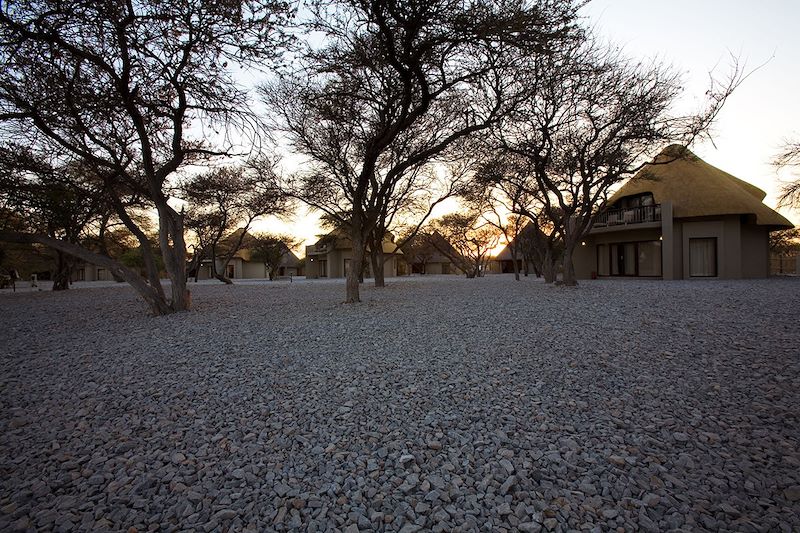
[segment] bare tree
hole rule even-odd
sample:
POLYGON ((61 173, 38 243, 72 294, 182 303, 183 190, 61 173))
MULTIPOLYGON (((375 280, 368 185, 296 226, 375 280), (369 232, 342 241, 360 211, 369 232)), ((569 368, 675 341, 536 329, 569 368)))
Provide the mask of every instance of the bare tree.
POLYGON ((420 274, 426 274, 427 264, 437 253, 436 247, 432 244, 431 235, 424 231, 418 231, 413 235, 404 235, 399 239, 404 243, 402 249, 404 257, 412 274, 415 265, 419 265, 420 274))
MULTIPOLYGON (((563 213, 558 206, 548 201, 546 192, 541 189, 535 175, 535 169, 528 159, 513 153, 506 153, 495 159, 489 158, 474 176, 474 188, 482 192, 480 198, 489 203, 501 201, 504 208, 510 213, 516 235, 514 252, 523 254, 525 269, 529 263, 534 265, 537 275, 543 275, 546 282, 551 283, 556 280, 557 266, 563 247, 563 237, 559 229, 562 225, 563 213)), ((495 226, 501 225, 497 219, 499 215, 490 207, 494 214, 488 216, 487 221, 495 220, 495 226)))
MULTIPOLYGON (((736 64, 731 77, 721 83, 712 78, 706 107, 692 115, 675 115, 671 110, 681 90, 680 78, 672 69, 657 63, 645 63, 627 58, 616 49, 599 43, 589 35, 585 40, 579 40, 553 54, 534 57, 514 73, 518 83, 531 88, 530 96, 509 115, 496 130, 500 149, 530 170, 532 191, 543 204, 543 210, 562 245, 563 280, 566 285, 577 285, 572 258, 574 250, 591 226, 594 215, 613 186, 641 169, 667 143, 686 146, 699 136, 707 133, 714 119, 730 94, 743 78, 736 64)), ((669 160, 684 156, 682 149, 674 149, 669 160)))
MULTIPOLYGON (((787 141, 776 158, 773 163, 778 169, 787 167, 800 168, 800 142, 793 142, 787 141)), ((791 207, 800 209, 800 177, 792 181, 786 182, 782 187, 779 199, 779 206, 791 207)))
MULTIPOLYGON (((191 299, 186 287, 186 252, 183 215, 170 204, 172 177, 187 165, 230 154, 232 136, 217 134, 220 130, 234 127, 254 133, 256 126, 245 94, 233 81, 227 62, 262 66, 280 51, 285 38, 279 31, 290 12, 289 3, 243 0, 239 2, 202 2, 195 0, 104 2, 45 0, 26 2, 11 0, 0 6, 0 118, 5 136, 24 140, 32 149, 78 161, 104 183, 108 191, 131 190, 145 198, 158 215, 159 246, 171 284, 171 298, 165 296, 154 259, 146 255, 147 276, 143 277, 112 258, 71 243, 41 234, 3 233, 5 240, 38 242, 109 269, 132 285, 156 315, 189 309, 191 299)), ((110 199, 116 215, 147 250, 147 237, 113 193, 110 199)))
POLYGON ((222 167, 194 176, 182 184, 183 198, 190 204, 186 216, 186 227, 193 231, 198 244, 199 255, 210 259, 212 276, 227 284, 233 283, 226 277, 226 267, 241 248, 248 231, 256 219, 268 215, 284 215, 288 213, 288 204, 276 186, 271 169, 268 165, 258 166, 249 166, 222 167), (221 260, 221 268, 217 269, 217 258, 221 260))
POLYGON ((255 234, 246 245, 250 252, 252 260, 263 263, 265 268, 265 272, 270 280, 275 280, 278 275, 279 270, 283 261, 291 252, 291 248, 299 243, 293 237, 286 235, 260 234, 255 234))
POLYGON ((800 228, 792 228, 783 230, 770 232, 769 237, 769 248, 772 253, 780 255, 795 254, 800 253, 800 228))
POLYGON ((439 0, 424 2, 394 0, 318 2, 311 2, 309 29, 324 36, 324 47, 305 51, 300 72, 264 90, 266 100, 282 119, 281 125, 294 149, 308 158, 306 170, 296 175, 288 187, 298 199, 332 216, 344 216, 354 246, 347 281, 347 302, 359 302, 359 277, 369 241, 379 242, 388 226, 380 220, 393 210, 389 206, 405 188, 417 189, 425 183, 416 180, 448 150, 478 132, 485 130, 516 105, 520 91, 508 86, 500 72, 514 67, 515 56, 507 52, 512 47, 533 55, 547 53, 570 34, 578 5, 571 0, 547 0, 535 4, 481 0, 467 3, 439 0))
POLYGON ((496 227, 491 225, 484 219, 482 210, 475 210, 451 213, 432 222, 431 242, 441 254, 445 256, 465 274, 467 278, 481 277, 485 272, 491 258, 489 254, 499 243, 501 233, 496 227))

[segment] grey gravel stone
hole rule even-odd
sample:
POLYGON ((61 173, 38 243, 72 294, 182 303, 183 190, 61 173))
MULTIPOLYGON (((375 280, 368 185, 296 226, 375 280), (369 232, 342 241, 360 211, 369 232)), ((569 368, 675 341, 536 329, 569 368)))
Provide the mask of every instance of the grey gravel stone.
POLYGON ((534 278, 423 276, 393 280, 380 291, 364 284, 362 305, 342 305, 343 284, 334 280, 191 285, 196 311, 156 319, 124 285, 53 293, 0 293, 0 471, 0 530, 66 530, 209 531, 589 531, 644 530, 800 531, 800 431, 795 423, 800 366, 795 307, 800 298, 800 279, 670 282, 607 280, 582 282, 578 289, 549 287, 534 278))

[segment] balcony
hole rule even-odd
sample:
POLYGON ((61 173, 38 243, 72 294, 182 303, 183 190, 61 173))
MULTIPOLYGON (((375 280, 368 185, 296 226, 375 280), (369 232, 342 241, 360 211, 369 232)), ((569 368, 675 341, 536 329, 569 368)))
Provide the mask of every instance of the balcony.
POLYGON ((660 223, 661 219, 661 204, 654 204, 654 205, 625 208, 609 209, 603 211, 597 214, 592 228, 604 228, 655 223, 660 223))

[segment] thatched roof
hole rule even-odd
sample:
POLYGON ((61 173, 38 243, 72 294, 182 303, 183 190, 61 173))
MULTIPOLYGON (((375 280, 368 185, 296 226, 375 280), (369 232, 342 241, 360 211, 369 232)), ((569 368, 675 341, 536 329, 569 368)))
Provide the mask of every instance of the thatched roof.
POLYGON ((673 202, 673 217, 678 218, 725 215, 755 215, 756 224, 780 228, 793 228, 792 223, 762 202, 766 195, 764 191, 721 170, 707 163, 688 150, 677 145, 671 145, 663 150, 655 159, 655 164, 647 165, 612 196, 609 200, 609 206, 624 197, 647 192, 652 192, 656 203, 673 202))

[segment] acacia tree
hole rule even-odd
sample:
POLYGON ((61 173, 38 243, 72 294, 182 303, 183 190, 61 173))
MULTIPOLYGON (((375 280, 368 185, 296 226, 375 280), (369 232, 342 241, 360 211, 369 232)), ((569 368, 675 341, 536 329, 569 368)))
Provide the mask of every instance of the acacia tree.
POLYGON ((248 231, 255 220, 266 215, 285 215, 289 209, 284 197, 276 187, 271 167, 267 165, 250 165, 245 166, 221 167, 192 177, 182 185, 183 197, 190 205, 186 215, 186 227, 192 231, 198 243, 196 254, 209 258, 211 262, 212 276, 227 284, 233 283, 225 275, 227 265, 241 248, 248 231), (216 263, 218 256, 221 260, 221 267, 218 272, 216 263))
POLYGON ((282 262, 287 255, 291 253, 291 248, 298 243, 292 237, 285 235, 261 234, 255 234, 246 245, 250 252, 251 256, 251 260, 263 263, 267 274, 270 280, 275 280, 277 276, 282 262))
POLYGON ((563 247, 563 236, 561 230, 563 226, 563 213, 557 205, 547 201, 547 194, 538 185, 532 164, 525 158, 513 153, 507 153, 498 158, 488 160, 474 177, 476 189, 486 191, 482 197, 489 202, 501 200, 503 205, 513 218, 516 226, 515 252, 521 253, 525 259, 525 264, 533 263, 538 275, 543 275, 546 283, 551 283, 556 280, 557 266, 563 247))
POLYGON ((404 257, 410 268, 413 272, 414 265, 420 265, 420 274, 426 274, 427 263, 434 257, 437 252, 431 241, 431 235, 424 230, 420 230, 411 235, 403 235, 401 239, 403 243, 402 249, 404 257))
MULTIPOLYGON (((671 69, 656 63, 644 63, 625 57, 622 53, 587 36, 585 40, 578 40, 552 54, 532 57, 525 66, 515 71, 516 82, 530 89, 530 95, 495 130, 499 151, 515 156, 513 161, 529 171, 528 191, 542 203, 543 211, 562 246, 563 281, 567 285, 577 285, 572 257, 575 248, 591 226, 593 217, 612 187, 641 169, 663 145, 670 143, 687 146, 700 135, 706 134, 726 99, 743 78, 735 64, 733 75, 721 84, 712 78, 706 106, 694 115, 675 115, 672 109, 681 90, 680 77, 671 69)), ((684 150, 676 149, 658 163, 665 163, 684 156, 684 150)))
POLYGON ((501 233, 497 228, 486 221, 483 217, 483 211, 479 209, 473 209, 448 214, 432 222, 431 243, 440 253, 446 257, 464 273, 467 278, 481 277, 485 271, 490 259, 490 252, 499 242, 501 233))
MULTIPOLYGON (((800 168, 800 142, 786 142, 783 147, 780 153, 775 159, 773 163, 779 169, 789 167, 800 168)), ((783 185, 779 199, 779 205, 789 207, 800 208, 800 178, 787 182, 783 185)))
POLYGON ((289 3, 266 1, 213 2, 182 0, 112 2, 43 0, 9 1, 0 6, 0 118, 5 136, 21 139, 37 152, 58 154, 66 160, 77 160, 112 192, 109 199, 116 215, 147 250, 147 237, 131 217, 117 191, 130 191, 143 197, 158 216, 159 245, 171 286, 171 298, 166 298, 153 257, 145 257, 147 275, 143 277, 112 258, 65 241, 41 234, 3 233, 5 240, 38 242, 105 267, 131 284, 156 315, 189 309, 190 297, 186 287, 186 252, 183 215, 170 204, 170 184, 174 175, 187 165, 228 154, 232 146, 227 135, 217 141, 213 133, 222 128, 254 126, 245 93, 234 83, 227 63, 261 64, 275 57, 285 42, 280 30, 291 10, 289 3))
POLYGON ((318 2, 311 2, 308 29, 325 37, 323 47, 304 51, 301 71, 264 90, 266 100, 282 119, 280 125, 294 148, 308 158, 306 170, 295 175, 288 187, 295 197, 333 217, 343 216, 353 244, 353 254, 347 278, 347 302, 359 302, 359 278, 370 237, 375 242, 382 240, 386 225, 381 223, 401 189, 420 187, 421 169, 431 166, 448 148, 489 127, 516 105, 521 92, 507 85, 501 72, 513 68, 518 55, 508 53, 512 47, 529 55, 546 54, 570 35, 578 4, 570 0, 544 0, 534 3, 524 2, 432 0, 428 2, 394 0, 318 2))
POLYGON ((473 187, 465 197, 467 204, 483 210, 483 219, 489 224, 495 227, 502 235, 506 243, 511 256, 515 278, 518 282, 520 278, 518 259, 523 250, 520 241, 523 229, 529 222, 525 214, 527 209, 530 209, 532 201, 530 193, 516 180, 510 179, 503 174, 499 178, 497 174, 503 172, 503 162, 498 160, 490 160, 483 163, 474 177, 473 187))

